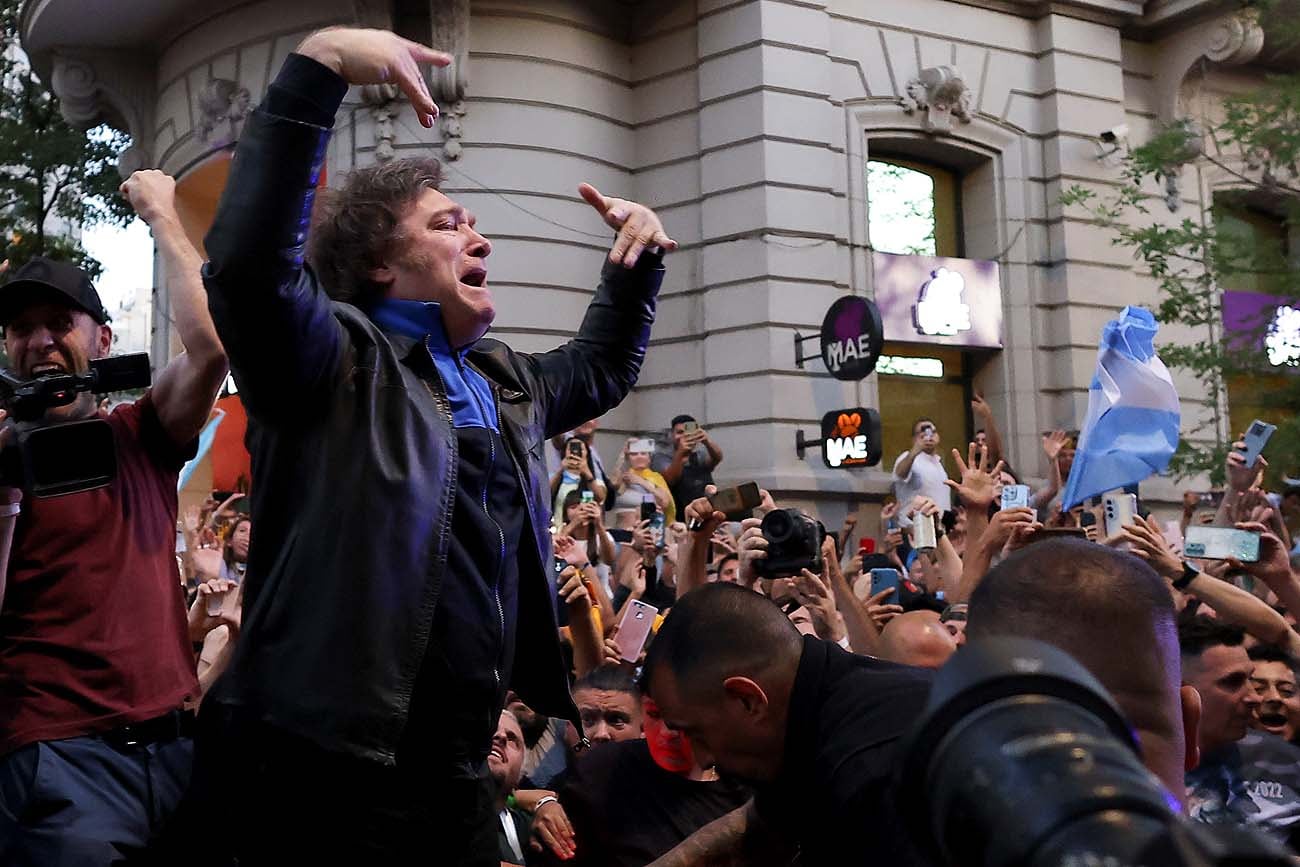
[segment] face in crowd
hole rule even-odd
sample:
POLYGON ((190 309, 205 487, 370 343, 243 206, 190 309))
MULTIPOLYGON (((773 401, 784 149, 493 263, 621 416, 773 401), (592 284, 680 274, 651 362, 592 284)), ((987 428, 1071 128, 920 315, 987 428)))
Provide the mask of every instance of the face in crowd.
POLYGON ((718 580, 723 582, 734 583, 739 583, 739 559, 735 556, 728 556, 722 563, 718 571, 718 580))
POLYGON ((680 732, 668 728, 663 721, 661 711, 651 698, 645 695, 642 699, 642 711, 644 726, 644 733, 648 748, 655 763, 664 770, 683 776, 690 774, 697 767, 691 745, 687 737, 680 732))
MULTIPOLYGON (((52 301, 39 301, 28 305, 13 318, 4 328, 5 349, 16 374, 23 379, 29 379, 45 374, 72 373, 83 374, 89 371, 89 361, 108 356, 112 341, 111 327, 98 323, 88 314, 69 305, 52 301)), ((45 421, 56 421, 87 418, 96 412, 95 395, 84 391, 71 404, 47 410, 45 421)))
POLYGON ((625 692, 596 689, 581 689, 574 692, 574 699, 579 711, 584 736, 593 744, 631 740, 642 738, 642 718, 641 705, 638 697, 625 692))
POLYGON ((521 777, 525 751, 523 735, 519 723, 509 711, 502 711, 497 728, 492 740, 487 762, 489 774, 500 792, 511 793, 517 788, 521 777))
POLYGON ((650 465, 652 455, 648 452, 643 452, 629 451, 628 456, 628 462, 630 467, 635 470, 641 470, 648 469, 650 465))
POLYGON ((920 419, 915 424, 913 430, 913 437, 919 442, 924 453, 932 455, 937 452, 940 442, 940 436, 934 423, 928 419, 920 419))
POLYGON ((235 562, 247 562, 249 547, 251 536, 251 521, 246 518, 240 518, 236 522, 231 532, 229 546, 235 562))
POLYGON ((1255 723, 1258 728, 1291 741, 1300 729, 1300 697, 1294 672, 1287 663, 1280 661, 1255 660, 1250 682, 1259 703, 1255 708, 1255 723))
POLYGON ((1239 741, 1255 721, 1256 708, 1260 705, 1260 699, 1250 681, 1254 666, 1245 648, 1241 646, 1216 645, 1206 648, 1198 658, 1185 662, 1183 669, 1184 679, 1200 693, 1201 711, 1199 741, 1204 754, 1239 741))
POLYGON ((444 326, 450 340, 458 348, 472 344, 484 334, 494 319, 495 310, 487 279, 486 259, 492 250, 490 242, 475 230, 476 217, 440 192, 427 188, 422 190, 399 221, 396 232, 395 252, 392 261, 373 271, 372 279, 388 287, 387 298, 439 302, 444 326))

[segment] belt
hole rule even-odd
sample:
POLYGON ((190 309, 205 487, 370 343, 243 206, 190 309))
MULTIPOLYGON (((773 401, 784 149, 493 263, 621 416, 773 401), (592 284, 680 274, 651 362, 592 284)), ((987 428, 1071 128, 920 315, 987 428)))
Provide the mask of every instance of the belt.
POLYGON ((146 745, 175 740, 179 738, 192 736, 195 728, 195 714, 191 711, 173 710, 159 717, 118 727, 100 734, 101 738, 112 746, 120 748, 146 745))

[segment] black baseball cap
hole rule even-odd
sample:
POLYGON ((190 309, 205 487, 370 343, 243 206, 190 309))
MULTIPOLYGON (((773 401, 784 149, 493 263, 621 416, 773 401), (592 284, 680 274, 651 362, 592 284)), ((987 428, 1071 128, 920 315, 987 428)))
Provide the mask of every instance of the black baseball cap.
POLYGON ((101 325, 110 320, 87 272, 74 264, 43 257, 35 257, 17 270, 10 280, 0 286, 0 327, 6 326, 24 307, 43 296, 67 303, 87 313, 101 325))

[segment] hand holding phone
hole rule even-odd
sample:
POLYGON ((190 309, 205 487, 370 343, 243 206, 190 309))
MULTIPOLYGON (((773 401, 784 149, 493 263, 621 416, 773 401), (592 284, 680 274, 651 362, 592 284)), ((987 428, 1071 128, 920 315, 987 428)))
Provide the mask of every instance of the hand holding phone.
POLYGON ((1002 488, 1000 509, 1004 510, 1016 508, 1028 508, 1030 493, 1028 486, 1016 484, 1017 485, 1006 485, 1002 488))
POLYGON ((1257 419, 1252 422, 1243 439, 1245 447, 1242 452, 1245 467, 1254 467, 1267 443, 1276 430, 1276 426, 1257 419))
POLYGON ((870 596, 874 598, 879 594, 888 590, 893 591, 890 595, 880 600, 878 604, 898 604, 898 592, 902 579, 901 573, 897 569, 889 568, 877 568, 870 570, 871 580, 870 596))
POLYGON ((752 510, 761 503, 761 493, 757 483, 750 481, 734 487, 720 490, 708 497, 710 504, 714 510, 725 514, 728 520, 742 520, 751 516, 752 510))
POLYGON ((1226 527, 1193 525, 1188 527, 1184 540, 1183 551, 1185 556, 1206 559, 1234 559, 1244 563, 1254 563, 1259 561, 1261 538, 1261 533, 1226 527))
POLYGON ((637 599, 628 601, 618 625, 614 641, 618 648, 620 657, 625 662, 634 663, 638 660, 647 640, 651 635, 658 609, 637 599))

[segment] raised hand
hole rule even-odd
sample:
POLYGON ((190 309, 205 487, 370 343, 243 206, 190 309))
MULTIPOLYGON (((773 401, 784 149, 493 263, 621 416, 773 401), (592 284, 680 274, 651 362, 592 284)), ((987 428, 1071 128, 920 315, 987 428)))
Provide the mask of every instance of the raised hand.
POLYGON ((588 557, 585 545, 579 544, 572 537, 565 535, 556 535, 553 540, 553 545, 555 552, 565 563, 580 569, 588 564, 588 557))
POLYGON ((1233 443, 1226 460, 1227 479, 1229 489, 1236 492, 1245 492, 1257 484, 1268 464, 1267 460, 1261 456, 1257 460, 1253 466, 1247 466, 1243 452, 1246 447, 1243 434, 1239 440, 1233 443))
POLYGON ((739 576, 740 582, 746 586, 752 586, 758 577, 755 567, 755 561, 766 558, 768 543, 762 534, 759 519, 752 518, 741 521, 742 531, 738 541, 739 576))
POLYGON ((119 190, 131 206, 144 222, 152 227, 158 219, 168 219, 176 217, 174 200, 175 186, 175 179, 159 170, 148 169, 135 172, 120 185, 119 190))
POLYGON ((627 268, 634 267, 641 253, 648 247, 657 245, 667 251, 675 250, 678 244, 666 234, 658 216, 650 209, 643 205, 623 199, 603 196, 592 184, 584 183, 579 186, 578 191, 582 198, 595 209, 609 226, 619 232, 609 255, 610 262, 620 263, 627 268))
POLYGON ((893 587, 874 594, 866 600, 865 607, 868 615, 873 621, 878 629, 883 629, 886 624, 895 617, 903 613, 903 608, 897 604, 886 604, 882 601, 895 591, 893 587))
POLYGON ((1128 552, 1146 561, 1157 573, 1170 580, 1175 580, 1182 575, 1182 561, 1173 550, 1161 532, 1155 519, 1149 516, 1145 518, 1138 517, 1133 523, 1121 527, 1121 534, 1131 547, 1128 552))
POLYGON ((1058 429, 1042 437, 1042 446, 1043 450, 1050 462, 1055 462, 1058 458, 1060 453, 1070 438, 1066 431, 1058 429))
POLYGON ((986 510, 994 503, 996 483, 1005 465, 1001 460, 990 471, 988 450, 978 448, 975 443, 969 443, 967 459, 964 461, 959 451, 954 448, 952 454, 960 472, 960 483, 945 479, 945 484, 958 494, 968 509, 981 509, 986 510))
POLYGON ((296 52, 315 60, 333 71, 350 84, 394 84, 406 94, 423 126, 431 129, 439 113, 420 68, 421 64, 443 67, 453 62, 451 55, 403 38, 389 31, 354 28, 329 28, 309 35, 298 47, 296 52))
MULTIPOLYGON (((713 536, 726 520, 725 514, 719 511, 714 510, 707 496, 693 500, 687 505, 683 516, 689 531, 704 536, 713 536)), ((716 486, 708 485, 705 490, 710 495, 716 493, 716 486)))
POLYGON ((1027 535, 1043 526, 1036 521, 1036 513, 1031 509, 1023 507, 1011 509, 1001 510, 995 513, 979 542, 980 545, 991 551, 1000 550, 1015 539, 1023 540, 1027 535))

